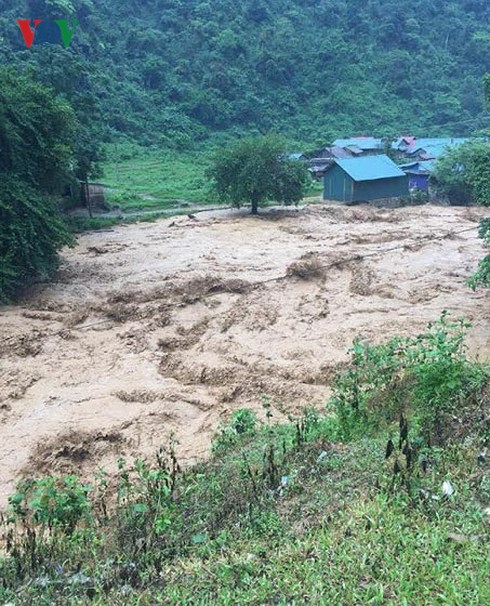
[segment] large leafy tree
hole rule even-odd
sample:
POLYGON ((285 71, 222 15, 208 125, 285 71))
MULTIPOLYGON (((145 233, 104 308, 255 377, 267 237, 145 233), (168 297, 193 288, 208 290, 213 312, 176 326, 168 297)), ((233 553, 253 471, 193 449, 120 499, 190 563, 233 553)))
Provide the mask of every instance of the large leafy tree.
POLYGON ((467 142, 460 146, 450 148, 438 161, 434 175, 434 179, 439 192, 446 195, 451 202, 459 204, 466 204, 475 203, 490 206, 490 145, 483 141, 467 142))
POLYGON ((290 159, 287 154, 284 142, 275 136, 268 135, 240 140, 236 143, 218 152, 209 173, 214 182, 214 187, 220 200, 239 206, 244 203, 250 204, 252 214, 257 214, 259 205, 267 201, 274 201, 288 204, 299 202, 304 195, 309 176, 306 167, 302 162, 290 159))
POLYGON ((76 126, 75 116, 69 105, 55 96, 52 91, 6 68, 0 70, 0 301, 6 301, 34 277, 48 277, 57 264, 57 252, 60 247, 71 242, 71 237, 60 215, 56 202, 56 197, 70 180, 73 166, 72 155, 72 143, 76 126))
POLYGON ((101 143, 107 133, 102 124, 103 120, 98 95, 94 89, 93 78, 94 68, 77 53, 71 51, 53 43, 34 47, 27 53, 28 57, 24 64, 24 74, 31 76, 41 84, 53 90, 57 96, 66 100, 76 113, 77 127, 72 141, 74 160, 73 171, 76 178, 82 181, 100 177, 102 173, 101 162, 106 157, 101 143))
POLYGON ((73 111, 68 104, 56 98, 51 91, 25 77, 17 75, 10 69, 0 69, 0 172, 15 176, 21 181, 27 182, 41 191, 50 194, 58 193, 69 177, 71 171, 72 145, 76 123, 73 111))

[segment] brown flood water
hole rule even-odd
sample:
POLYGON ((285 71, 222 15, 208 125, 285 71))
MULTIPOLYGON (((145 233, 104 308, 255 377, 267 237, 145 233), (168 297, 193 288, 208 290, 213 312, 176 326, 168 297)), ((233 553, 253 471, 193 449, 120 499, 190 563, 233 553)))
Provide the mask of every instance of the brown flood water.
POLYGON ((199 214, 195 220, 183 217, 83 235, 75 249, 63 251, 63 263, 54 282, 35 286, 20 304, 0 310, 0 505, 4 504, 20 475, 70 471, 87 476, 100 465, 111 471, 118 457, 149 456, 174 433, 182 462, 189 462, 207 454, 214 429, 235 409, 250 406, 261 412, 264 395, 269 396, 276 418, 299 411, 306 405, 325 406, 331 379, 346 360, 346 351, 357 335, 377 342, 394 335, 416 335, 445 309, 474 323, 467 342, 473 356, 490 357, 490 295, 484 291, 473 293, 464 283, 484 253, 476 229, 485 210, 429 206, 389 210, 368 207, 312 206, 298 211, 274 212, 255 218, 228 211, 199 214), (316 259, 321 264, 380 251, 385 253, 330 268, 319 278, 304 281, 295 276, 254 287, 250 285, 286 275, 288 266, 302 259, 316 259), (419 238, 450 236, 421 244, 419 238), (458 236, 450 233, 468 228, 475 228, 458 236))

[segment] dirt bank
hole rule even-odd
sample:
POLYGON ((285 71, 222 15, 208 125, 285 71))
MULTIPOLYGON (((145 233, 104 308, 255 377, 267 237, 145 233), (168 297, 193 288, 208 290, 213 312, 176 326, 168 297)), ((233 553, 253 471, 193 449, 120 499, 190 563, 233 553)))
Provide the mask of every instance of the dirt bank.
POLYGON ((269 397, 276 415, 299 411, 306 403, 322 406, 328 395, 328 384, 356 335, 377 341, 395 334, 416 334, 445 308, 473 322, 469 343, 473 354, 488 357, 490 348, 490 298, 486 292, 472 293, 464 283, 483 253, 476 229, 483 210, 427 206, 394 210, 313 206, 297 212, 272 212, 257 219, 228 212, 199 214, 196 219, 181 217, 150 224, 123 226, 106 232, 84 235, 75 249, 64 251, 62 266, 54 283, 37 285, 19 306, 2 309, 0 319, 0 500, 3 504, 16 479, 22 473, 60 471, 87 473, 100 464, 111 469, 118 456, 150 455, 172 432, 178 440, 180 456, 188 462, 206 453, 212 431, 234 409, 250 405, 260 411, 264 397, 269 397), (384 253, 340 263, 353 257, 378 252, 384 253), (430 236, 439 240, 419 242, 430 236), (458 235, 450 232, 471 229, 458 235))

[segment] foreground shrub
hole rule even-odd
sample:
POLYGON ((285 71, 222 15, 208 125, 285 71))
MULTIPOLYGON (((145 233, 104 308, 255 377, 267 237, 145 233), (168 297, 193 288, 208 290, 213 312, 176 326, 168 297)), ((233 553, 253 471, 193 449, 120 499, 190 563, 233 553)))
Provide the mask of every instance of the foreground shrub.
POLYGON ((455 435, 464 434, 465 430, 474 426, 475 418, 469 424, 464 422, 477 413, 481 416, 489 378, 488 368, 468 361, 465 353, 464 338, 468 325, 461 321, 453 323, 445 312, 437 323, 430 325, 427 332, 414 338, 395 338, 384 344, 378 345, 356 342, 351 351, 352 358, 349 369, 337 378, 333 400, 339 419, 341 436, 345 439, 351 439, 367 431, 378 430, 380 422, 386 426, 403 415, 410 418, 418 428, 418 437, 427 445, 444 445, 455 435))
MULTIPOLYGON (((478 286, 489 287, 490 285, 490 254, 488 254, 480 261, 476 271, 469 280, 469 285, 474 291, 478 286)), ((490 219, 487 218, 482 220, 480 224, 479 235, 487 249, 490 245, 490 219)))

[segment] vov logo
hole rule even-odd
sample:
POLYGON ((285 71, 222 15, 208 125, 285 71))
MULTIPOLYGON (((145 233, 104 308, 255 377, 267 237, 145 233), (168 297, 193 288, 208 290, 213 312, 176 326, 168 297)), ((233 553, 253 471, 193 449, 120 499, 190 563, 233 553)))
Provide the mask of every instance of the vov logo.
POLYGON ((27 48, 31 48, 34 40, 44 43, 46 42, 53 43, 62 42, 66 48, 70 45, 73 35, 78 24, 77 20, 58 19, 51 21, 35 19, 22 19, 17 21, 27 48))

